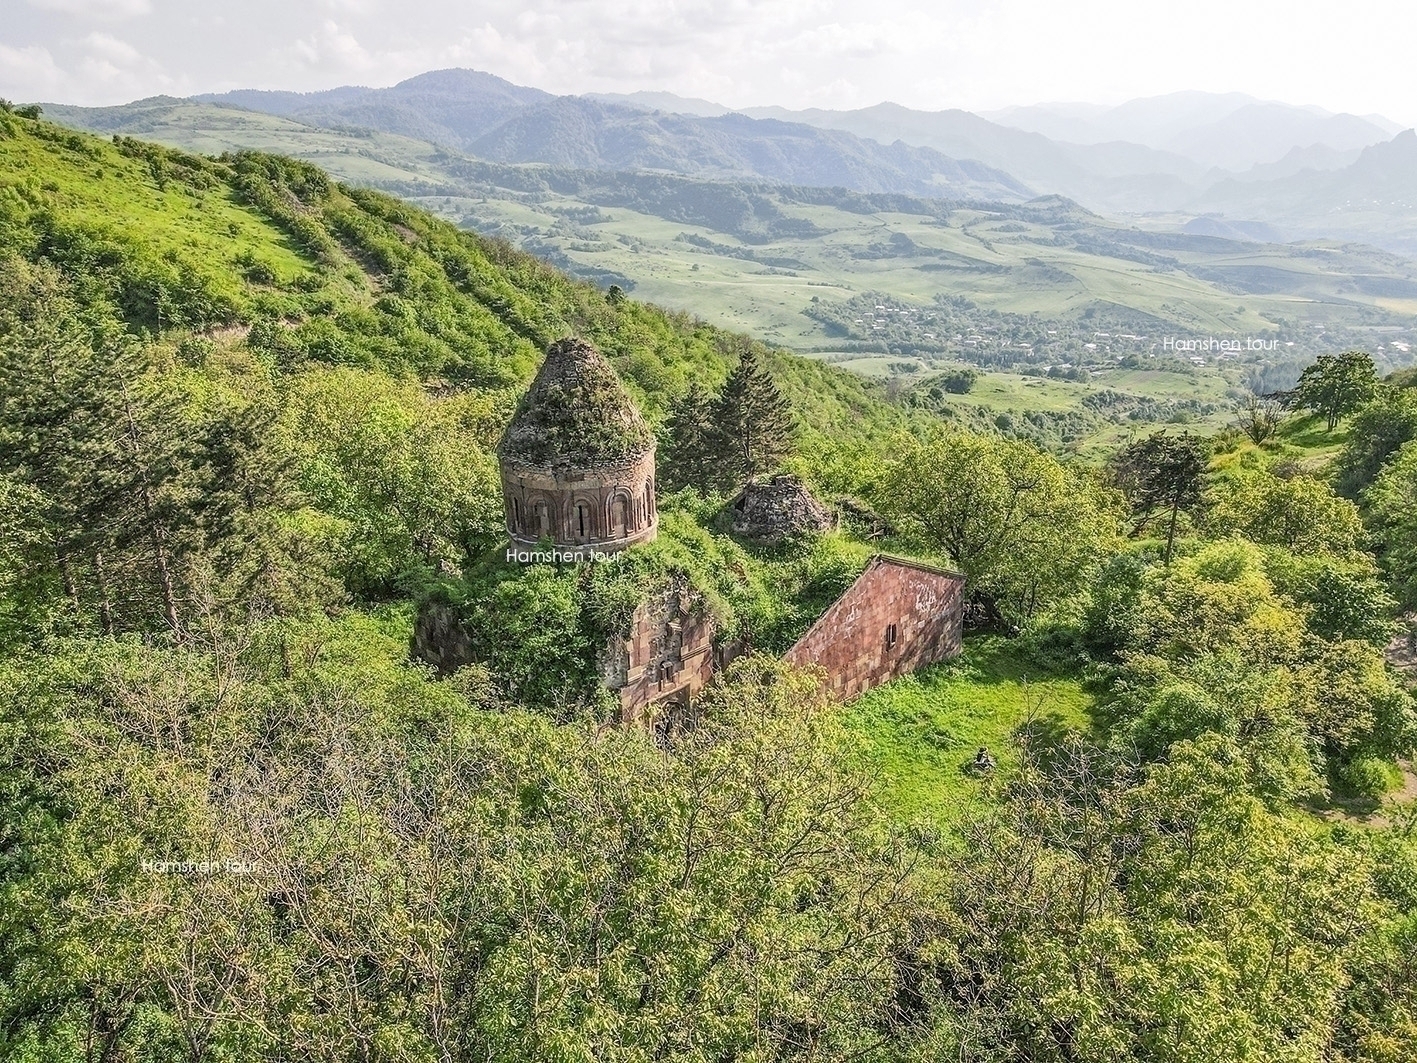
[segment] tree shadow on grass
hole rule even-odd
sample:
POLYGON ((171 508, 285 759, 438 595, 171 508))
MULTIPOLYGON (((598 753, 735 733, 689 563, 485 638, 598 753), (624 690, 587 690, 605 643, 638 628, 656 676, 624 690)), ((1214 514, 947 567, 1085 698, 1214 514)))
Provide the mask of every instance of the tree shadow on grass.
POLYGON ((1045 771, 1050 770, 1060 752, 1071 738, 1075 738, 1078 733, 1077 728, 1069 725, 1061 715, 1053 712, 1042 712, 1032 717, 1014 729, 1012 738, 1028 758, 1045 771))

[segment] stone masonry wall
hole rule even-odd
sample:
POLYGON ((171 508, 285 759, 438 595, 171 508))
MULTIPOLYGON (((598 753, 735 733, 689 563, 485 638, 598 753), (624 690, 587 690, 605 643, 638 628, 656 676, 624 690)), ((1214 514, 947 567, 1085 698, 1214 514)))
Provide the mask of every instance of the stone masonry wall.
POLYGON ((659 705, 691 701, 714 675, 717 665, 713 646, 714 628, 711 616, 699 598, 684 584, 675 581, 635 608, 627 639, 612 643, 602 664, 602 674, 607 687, 619 695, 623 723, 650 727, 658 724, 659 705))
POLYGON ((882 556, 873 560, 859 578, 784 655, 785 662, 801 666, 819 666, 826 674, 826 686, 845 702, 881 684, 922 667, 958 655, 962 645, 964 576, 882 556))
POLYGON ((531 550, 544 538, 559 546, 584 546, 610 553, 656 538, 658 520, 654 483, 655 471, 653 448, 621 465, 582 470, 539 468, 505 458, 500 461, 503 500, 508 535, 514 547, 531 550))

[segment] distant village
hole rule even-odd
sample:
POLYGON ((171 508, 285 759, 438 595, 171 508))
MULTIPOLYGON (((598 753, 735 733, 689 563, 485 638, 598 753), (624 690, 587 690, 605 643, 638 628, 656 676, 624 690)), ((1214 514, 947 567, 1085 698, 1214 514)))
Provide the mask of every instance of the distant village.
POLYGON ((814 301, 804 312, 834 337, 832 350, 859 357, 872 353, 911 356, 927 361, 961 361, 981 367, 1044 372, 1117 365, 1136 359, 1197 367, 1215 363, 1306 362, 1316 354, 1355 346, 1372 351, 1380 362, 1387 353, 1394 362, 1403 361, 1417 343, 1417 332, 1387 325, 1363 329, 1311 325, 1274 332, 1237 336, 1181 332, 1175 325, 1128 311, 1085 312, 1079 320, 1058 320, 992 311, 956 297, 938 297, 932 306, 914 306, 870 292, 842 302, 814 301))

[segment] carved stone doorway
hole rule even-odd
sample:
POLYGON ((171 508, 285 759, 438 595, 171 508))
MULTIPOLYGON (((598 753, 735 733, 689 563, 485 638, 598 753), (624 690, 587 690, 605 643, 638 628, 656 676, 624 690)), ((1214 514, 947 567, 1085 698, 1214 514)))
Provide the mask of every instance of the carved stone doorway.
POLYGON ((687 729, 690 721, 690 707, 689 692, 687 688, 681 688, 673 693, 650 704, 648 708, 649 716, 656 742, 662 746, 666 746, 687 729))

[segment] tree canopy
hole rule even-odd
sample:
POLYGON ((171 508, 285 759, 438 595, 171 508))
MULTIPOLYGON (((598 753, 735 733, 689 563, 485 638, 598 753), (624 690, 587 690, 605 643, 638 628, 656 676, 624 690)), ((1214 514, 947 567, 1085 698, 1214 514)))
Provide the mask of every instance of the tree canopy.
POLYGON ((861 378, 586 285, 375 191, 344 188, 310 165, 253 153, 207 159, 121 138, 112 144, 0 110, 0 1056, 18 1063, 445 1063, 608 1060, 1047 1063, 1405 1063, 1417 1057, 1417 851, 1398 766, 1417 746, 1413 691, 1385 658, 1398 608, 1417 602, 1417 446, 1390 391, 1352 414, 1337 467, 1290 423, 1264 443, 1160 434, 1096 459, 941 426, 938 410, 897 407, 861 378), (660 538, 602 563, 517 565, 505 557, 494 450, 546 341, 571 333, 594 341, 665 446, 667 480, 701 489, 659 492, 660 538), (970 631, 961 658, 873 691, 873 711, 832 701, 819 675, 775 660, 881 551, 959 566, 999 634, 970 631), (671 733, 614 725, 605 662, 636 608, 668 586, 712 617, 727 667, 671 733), (721 492, 782 462, 843 502, 843 528, 762 547, 732 538, 721 492), (418 618, 434 608, 468 653, 443 675, 410 658, 418 618), (974 772, 979 724, 988 724, 994 771, 974 772), (932 799, 892 804, 891 787, 932 799))
POLYGON ((1332 431, 1341 419, 1360 410, 1372 399, 1378 384, 1376 369, 1371 356, 1361 351, 1351 350, 1338 354, 1320 355, 1315 362, 1304 370, 1291 397, 1292 405, 1309 409, 1325 418, 1328 430, 1332 431))

